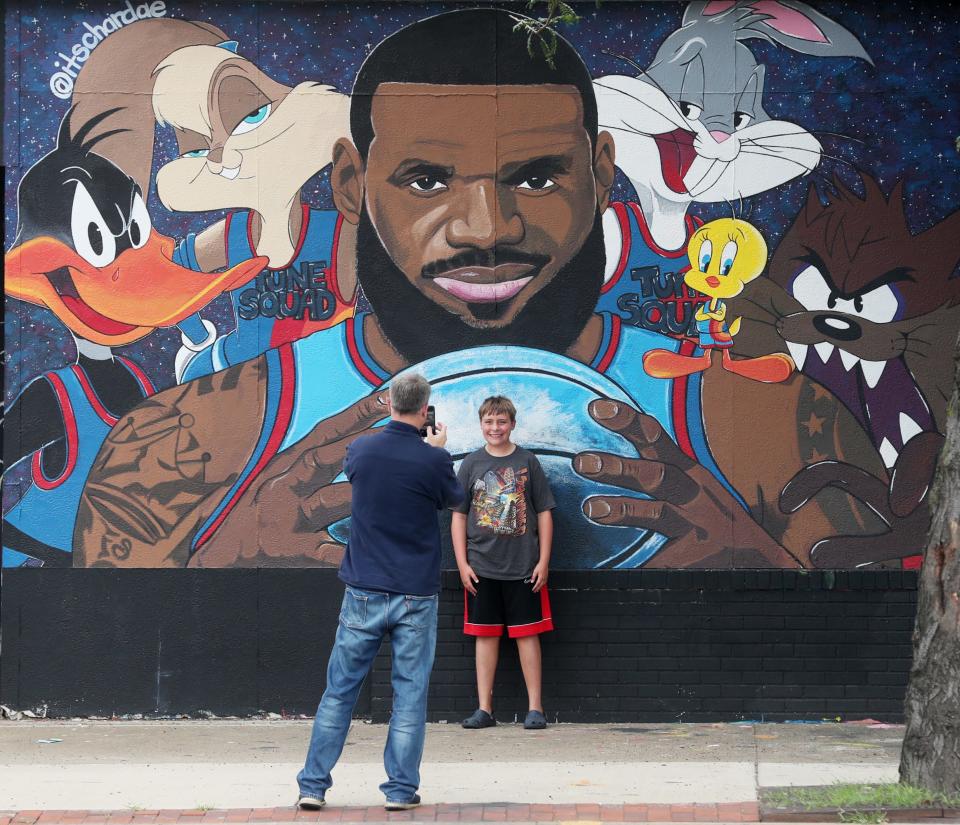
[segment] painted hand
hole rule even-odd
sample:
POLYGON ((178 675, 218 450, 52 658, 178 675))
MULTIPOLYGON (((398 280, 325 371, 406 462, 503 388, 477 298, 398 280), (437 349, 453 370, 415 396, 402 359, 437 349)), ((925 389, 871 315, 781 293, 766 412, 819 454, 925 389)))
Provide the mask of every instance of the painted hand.
POLYGON ((866 504, 889 528, 887 532, 873 535, 835 536, 821 540, 811 550, 811 559, 817 568, 852 568, 871 563, 897 559, 923 552, 924 542, 930 522, 928 494, 939 452, 945 438, 936 432, 924 432, 911 439, 902 450, 892 471, 890 483, 852 464, 836 461, 822 461, 808 466, 798 472, 785 486, 780 497, 780 509, 786 513, 796 512, 825 487, 834 487, 844 491, 866 504))
POLYGON ((707 469, 684 454, 654 418, 618 401, 599 399, 589 403, 589 413, 600 424, 621 435, 636 447, 641 458, 631 458, 600 452, 583 452, 574 457, 574 470, 601 483, 619 486, 629 493, 641 493, 651 498, 604 495, 589 497, 583 504, 584 515, 600 524, 643 528, 665 535, 670 541, 644 566, 649 567, 800 567, 799 562, 766 532, 707 469))
POLYGON ((210 540, 194 554, 190 566, 211 567, 240 566, 337 566, 343 557, 343 546, 332 538, 328 531, 330 525, 350 514, 351 488, 348 482, 332 483, 340 472, 348 445, 388 414, 388 406, 373 393, 332 417, 318 423, 306 437, 271 460, 239 501, 234 511, 210 540))

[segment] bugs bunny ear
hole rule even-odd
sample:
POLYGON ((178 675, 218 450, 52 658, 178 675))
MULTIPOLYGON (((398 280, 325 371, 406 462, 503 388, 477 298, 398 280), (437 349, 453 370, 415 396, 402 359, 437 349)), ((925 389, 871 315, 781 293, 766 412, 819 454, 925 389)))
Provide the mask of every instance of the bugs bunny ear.
POLYGON ((704 16, 716 15, 735 7, 739 11, 752 12, 751 18, 742 28, 738 27, 737 39, 747 39, 752 36, 765 37, 798 53, 824 57, 853 57, 864 60, 873 66, 873 61, 859 41, 849 30, 799 0, 740 0, 740 2, 706 2, 700 13, 704 16))
POLYGON ((701 19, 710 17, 733 8, 737 4, 732 0, 712 0, 709 2, 690 2, 686 7, 682 21, 683 26, 701 19))

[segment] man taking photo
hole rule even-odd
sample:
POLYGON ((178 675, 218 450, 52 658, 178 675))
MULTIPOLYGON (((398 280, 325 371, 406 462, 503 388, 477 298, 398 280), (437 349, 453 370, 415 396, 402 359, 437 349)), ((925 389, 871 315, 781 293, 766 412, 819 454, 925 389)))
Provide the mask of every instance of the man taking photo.
POLYGON ((338 574, 346 586, 335 642, 328 664, 326 688, 317 711, 304 768, 298 776, 300 809, 317 810, 325 804, 325 793, 332 784, 331 772, 342 751, 358 693, 386 634, 390 635, 392 650, 392 681, 395 691, 384 758, 388 780, 380 786, 388 810, 404 810, 418 806, 419 768, 424 745, 427 691, 435 653, 441 556, 437 511, 458 504, 465 495, 453 472, 452 458, 443 447, 447 439, 446 427, 439 423, 421 440, 431 388, 424 376, 410 372, 391 381, 389 394, 391 421, 377 432, 354 440, 347 449, 343 468, 352 489, 350 536, 338 574))

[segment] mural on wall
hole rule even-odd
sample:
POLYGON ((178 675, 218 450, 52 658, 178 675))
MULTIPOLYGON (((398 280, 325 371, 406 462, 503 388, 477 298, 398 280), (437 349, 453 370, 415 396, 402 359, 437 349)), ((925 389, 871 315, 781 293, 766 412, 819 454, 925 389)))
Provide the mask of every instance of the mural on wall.
POLYGON ((868 92, 895 129, 917 105, 893 65, 923 53, 936 96, 957 83, 927 48, 940 18, 890 50, 897 17, 783 0, 591 6, 550 65, 531 53, 510 9, 370 4, 151 7, 107 31, 72 11, 58 33, 35 35, 61 18, 39 6, 8 11, 24 77, 8 97, 7 146, 18 227, 7 227, 8 354, 8 437, 3 566, 167 566, 336 565, 349 535, 350 491, 340 471, 346 445, 386 419, 382 395, 392 375, 413 368, 427 375, 456 460, 479 446, 478 403, 494 391, 518 405, 517 440, 538 454, 558 500, 554 564, 560 568, 914 566, 929 519, 927 493, 942 435, 952 347, 960 327, 958 185, 937 169, 953 139, 939 126, 910 123, 903 143, 872 140, 878 111, 858 112, 849 101, 868 92), (55 151, 44 157, 9 115, 39 102, 55 151), (81 52, 46 83, 39 49, 78 34, 81 52), (48 309, 74 334, 75 345, 50 343, 48 309), (89 318, 109 332, 138 331, 112 341, 88 333, 89 318), (147 269, 132 266, 139 245, 152 251, 147 269), (909 153, 941 144, 940 157, 909 153))

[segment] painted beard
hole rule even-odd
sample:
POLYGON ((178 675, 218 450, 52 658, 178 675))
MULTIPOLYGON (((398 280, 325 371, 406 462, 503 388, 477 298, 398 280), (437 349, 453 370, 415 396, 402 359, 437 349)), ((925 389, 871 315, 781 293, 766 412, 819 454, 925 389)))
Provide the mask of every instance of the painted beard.
MULTIPOLYGON (((596 213, 592 229, 582 247, 545 287, 531 297, 509 325, 500 327, 473 327, 429 299, 413 285, 391 259, 364 208, 358 228, 357 251, 357 271, 360 285, 386 338, 403 358, 412 364, 449 352, 485 345, 515 345, 564 353, 579 336, 595 308, 603 281, 605 254, 600 212, 596 213)), ((478 319, 495 317, 499 304, 470 304, 470 309, 478 319)))

